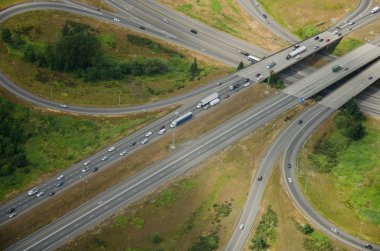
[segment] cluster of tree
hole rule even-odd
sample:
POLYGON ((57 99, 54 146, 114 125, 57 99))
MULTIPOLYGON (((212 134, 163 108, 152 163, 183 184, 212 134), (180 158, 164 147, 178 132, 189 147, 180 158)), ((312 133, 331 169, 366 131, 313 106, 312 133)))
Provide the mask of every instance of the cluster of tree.
POLYGON ((0 176, 8 176, 14 173, 18 169, 26 172, 29 170, 27 169, 28 161, 23 146, 24 142, 27 140, 28 136, 21 126, 22 122, 15 114, 15 106, 10 102, 0 97, 0 163, 0 176))
POLYGON ((276 228, 278 224, 277 215, 272 209, 270 205, 269 205, 266 211, 263 215, 262 218, 259 223, 254 236, 252 240, 252 244, 250 245, 250 249, 258 251, 262 250, 266 250, 269 246, 268 242, 270 241, 274 241, 276 238, 276 228))
POLYGON ((200 69, 199 70, 196 58, 194 58, 194 60, 192 64, 190 66, 189 72, 190 76, 190 80, 194 80, 195 77, 199 77, 200 69))
POLYGON ((333 136, 324 134, 317 140, 313 147, 313 153, 308 156, 314 167, 318 169, 321 172, 331 172, 332 168, 338 164, 338 157, 340 152, 348 147, 351 142, 362 139, 365 135, 365 128, 363 124, 365 117, 361 111, 356 101, 352 98, 341 108, 341 113, 336 116, 335 121, 336 126, 338 129, 337 133, 333 136))
POLYGON ((178 57, 183 58, 184 56, 180 53, 169 48, 163 47, 162 45, 151 40, 150 39, 137 36, 128 34, 127 36, 127 40, 131 43, 140 46, 144 46, 149 48, 155 53, 159 53, 159 52, 168 54, 169 55, 172 57, 178 57))
POLYGON ((271 71, 269 76, 267 80, 269 85, 273 88, 280 89, 286 88, 285 87, 284 81, 278 78, 277 74, 276 74, 272 71, 271 71))
MULTIPOLYGON (((158 59, 141 59, 124 62, 118 62, 106 58, 101 49, 101 45, 93 30, 87 25, 75 22, 67 21, 62 29, 60 38, 56 43, 50 44, 38 44, 28 43, 17 33, 8 29, 2 29, 2 40, 13 48, 22 50, 24 61, 31 62, 41 67, 48 67, 54 70, 75 73, 76 77, 81 77, 86 81, 92 81, 116 79, 120 80, 126 75, 153 75, 167 72, 169 68, 167 64, 158 59)), ((158 44, 152 42, 151 45, 157 48, 158 44)))
POLYGON ((217 249, 218 248, 219 236, 218 237, 215 233, 205 236, 200 236, 198 242, 197 242, 188 250, 191 251, 212 251, 217 249))

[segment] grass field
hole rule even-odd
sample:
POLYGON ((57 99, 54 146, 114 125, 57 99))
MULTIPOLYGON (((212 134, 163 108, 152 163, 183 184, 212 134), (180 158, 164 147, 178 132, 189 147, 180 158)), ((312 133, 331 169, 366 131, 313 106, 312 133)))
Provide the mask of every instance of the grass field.
POLYGON ((258 0, 265 11, 281 25, 295 34, 299 33, 299 29, 310 26, 316 27, 321 31, 333 25, 338 20, 342 18, 352 10, 353 10, 358 2, 357 0, 337 0, 333 1, 329 0, 302 0, 298 1, 286 0, 279 0, 275 1, 265 0, 258 0))
POLYGON ((156 39, 150 39, 158 44, 152 48, 129 42, 127 38, 128 34, 146 37, 141 34, 124 29, 113 24, 98 21, 72 14, 58 12, 38 11, 21 14, 0 24, 0 28, 7 27, 22 33, 30 41, 34 43, 47 43, 56 41, 60 35, 60 31, 66 20, 84 23, 92 27, 101 41, 103 50, 107 56, 119 60, 129 60, 143 58, 157 58, 167 63, 170 69, 168 73, 149 76, 127 76, 121 81, 107 81, 92 83, 86 83, 71 74, 54 71, 27 63, 20 59, 19 53, 9 50, 1 41, 0 46, 0 67, 2 72, 19 85, 31 92, 48 99, 52 98, 50 92, 54 101, 70 104, 93 106, 119 106, 119 94, 121 106, 151 102, 187 91, 211 80, 230 71, 231 70, 219 63, 200 55, 163 42, 156 39), (198 65, 201 70, 199 79, 190 80, 188 72, 195 56, 197 59, 198 65), (182 54, 185 58, 173 57, 164 49, 170 49, 182 54))
POLYGON ((336 56, 341 56, 345 54, 362 45, 364 41, 348 37, 347 38, 343 38, 340 43, 336 46, 332 53, 336 56))
POLYGON ((156 249, 171 250, 188 250, 197 240, 199 236, 207 236, 216 232, 219 238, 218 250, 222 250, 227 242, 239 216, 240 210, 244 203, 252 177, 267 145, 287 122, 283 121, 286 116, 293 117, 300 111, 301 107, 297 108, 281 116, 240 141, 208 159, 184 178, 179 178, 126 209, 122 210, 96 228, 87 232, 64 247, 60 250, 91 250, 114 249, 127 250, 131 248, 152 250, 156 249), (152 243, 151 235, 158 232, 163 242, 157 243, 152 243), (272 124, 276 124, 276 129, 272 130, 272 124), (222 217, 223 212, 228 216, 222 217))
POLYGON ((236 0, 211 0, 213 1, 205 0, 158 0, 161 2, 183 13, 208 25, 242 39, 273 52, 285 47, 286 43, 277 37, 255 20, 242 9, 236 0))
MULTIPOLYGON (((49 177, 75 163, 126 135, 134 131, 138 128, 158 118, 168 112, 168 110, 164 111, 139 115, 133 115, 117 118, 74 117, 30 110, 17 104, 13 116, 18 118, 20 125, 26 132, 29 136, 24 146, 27 157, 29 163, 28 168, 31 172, 27 173, 21 171, 17 171, 10 176, 0 176, 0 201, 4 201, 39 182, 49 177)), ((0 99, 4 99, 1 95, 0 99)))
POLYGON ((300 163, 299 180, 307 196, 315 208, 334 224, 338 227, 365 240, 380 244, 380 223, 379 219, 380 211, 380 196, 379 192, 380 182, 379 169, 380 159, 378 154, 380 146, 380 134, 379 125, 380 121, 370 118, 365 122, 367 134, 363 139, 357 142, 353 142, 349 147, 341 152, 338 157, 338 164, 333 168, 331 173, 321 173, 316 171, 312 166, 307 156, 312 150, 312 146, 321 135, 326 134, 336 138, 338 137, 332 118, 326 121, 307 142, 305 149, 301 152, 300 163))
MULTIPOLYGON (((0 227, 0 249, 13 243, 17 239, 30 233, 51 222, 52 220, 77 207, 82 203, 89 200, 100 193, 134 174, 138 171, 166 156, 169 154, 169 146, 172 142, 172 131, 168 133, 156 141, 152 144, 148 144, 142 149, 128 156, 111 167, 96 173, 90 176, 86 184, 84 194, 82 184, 78 184, 55 196, 55 200, 49 200, 39 205, 29 212, 21 215, 12 220, 11 224, 5 224, 0 227)), ((267 97, 264 93, 266 89, 264 85, 256 85, 250 87, 244 92, 239 93, 214 108, 212 112, 200 115, 176 129, 176 140, 177 144, 183 143, 189 139, 193 139, 222 123, 267 97)), ((269 88, 269 95, 273 94, 275 90, 269 88)))

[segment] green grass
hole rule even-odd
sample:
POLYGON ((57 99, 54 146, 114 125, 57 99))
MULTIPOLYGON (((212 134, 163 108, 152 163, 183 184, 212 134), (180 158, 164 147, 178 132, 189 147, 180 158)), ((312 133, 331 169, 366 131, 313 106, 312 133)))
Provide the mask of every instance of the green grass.
POLYGON ((149 76, 137 76, 129 75, 120 81, 114 80, 91 83, 87 83, 75 77, 75 74, 64 73, 38 67, 29 63, 23 62, 20 51, 10 50, 2 41, 0 45, 0 69, 12 80, 31 92, 48 99, 50 98, 50 90, 52 89, 54 101, 69 104, 95 106, 118 106, 120 97, 120 105, 131 105, 151 102, 187 91, 216 77, 227 72, 227 68, 215 65, 213 61, 198 58, 198 64, 201 69, 200 78, 192 81, 189 77, 189 69, 195 55, 187 51, 153 39, 152 46, 147 46, 130 42, 127 35, 143 36, 116 26, 72 14, 57 12, 37 11, 20 14, 0 24, 0 29, 6 27, 21 32, 23 37, 29 42, 35 44, 44 44, 57 41, 60 35, 60 31, 66 20, 87 24, 93 28, 102 45, 102 49, 108 58, 119 61, 132 60, 143 60, 147 58, 156 58, 168 64, 170 72, 149 76), (183 59, 177 55, 184 55, 183 59))
POLYGON ((211 6, 212 10, 218 13, 220 12, 222 8, 219 0, 211 0, 211 6))
POLYGON ((364 42, 360 40, 352 38, 346 38, 342 40, 341 41, 336 47, 332 53, 336 56, 341 56, 349 52, 362 45, 364 42))
POLYGON ((370 119, 365 122, 366 134, 362 140, 354 141, 346 147, 342 148, 337 157, 337 164, 333 166, 330 173, 321 173, 315 168, 307 157, 312 150, 311 143, 321 136, 322 130, 332 133, 331 136, 335 135, 336 131, 331 125, 320 128, 312 139, 306 143, 306 147, 301 153, 299 179, 302 188, 312 205, 334 224, 348 232, 366 240, 376 243, 380 243, 380 174, 379 170, 380 162, 380 156, 378 153, 380 150, 380 130, 378 122, 370 119))
POLYGON ((0 201, 4 200, 7 194, 18 189, 22 189, 29 184, 33 183, 44 177, 50 176, 57 172, 66 168, 120 138, 127 135, 142 125, 150 121, 157 119, 159 115, 148 114, 134 117, 93 119, 58 115, 46 114, 32 111, 17 104, 13 116, 17 117, 21 127, 28 133, 29 138, 24 145, 25 150, 29 164, 28 169, 31 171, 27 173, 18 170, 10 176, 0 176, 0 201))

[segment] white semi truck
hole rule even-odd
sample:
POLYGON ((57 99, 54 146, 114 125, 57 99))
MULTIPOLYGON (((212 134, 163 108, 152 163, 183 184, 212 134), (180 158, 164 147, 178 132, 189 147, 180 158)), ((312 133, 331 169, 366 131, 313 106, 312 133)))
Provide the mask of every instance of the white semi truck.
POLYGON ((204 106, 211 102, 212 101, 218 98, 219 97, 218 93, 214 93, 209 96, 201 100, 200 103, 197 104, 197 108, 199 109, 204 106))
POLYGON ((220 99, 218 98, 215 99, 210 102, 210 105, 211 107, 219 103, 220 101, 220 99))
POLYGON ((373 14, 379 11, 380 9, 380 7, 378 6, 374 7, 370 12, 372 14, 373 14))
POLYGON ((307 50, 306 46, 302 46, 294 50, 288 54, 287 59, 293 58, 294 57, 302 53, 307 50))

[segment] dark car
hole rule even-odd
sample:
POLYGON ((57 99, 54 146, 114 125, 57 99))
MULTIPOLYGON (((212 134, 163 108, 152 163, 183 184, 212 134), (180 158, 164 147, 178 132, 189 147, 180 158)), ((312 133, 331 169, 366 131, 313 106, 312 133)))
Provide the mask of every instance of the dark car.
POLYGON ((139 29, 144 30, 145 30, 145 27, 143 26, 139 26, 139 29))
POLYGON ((330 40, 329 37, 326 41, 327 42, 331 41, 330 40))
POLYGON ((323 42, 325 40, 322 38, 318 40, 320 41, 318 42, 323 42))
POLYGON ((295 48, 299 48, 301 46, 299 44, 295 44, 294 47, 295 48))
POLYGON ((92 169, 92 172, 96 172, 98 169, 99 168, 95 167, 92 169))
POLYGON ((369 76, 368 79, 371 80, 374 78, 371 76, 369 76))
POLYGON ((290 168, 291 168, 291 163, 288 163, 287 167, 290 168))
POLYGON ((249 78, 245 79, 244 83, 245 82, 246 83, 250 81, 250 79, 249 78))
POLYGON ((191 32, 195 34, 198 34, 197 30, 193 29, 191 29, 191 32))
POLYGON ((266 14, 262 14, 263 17, 266 18, 267 18, 267 15, 266 14))
POLYGON ((15 212, 15 208, 11 208, 7 210, 7 214, 11 214, 11 213, 15 212))
POLYGON ((259 178, 258 176, 258 181, 262 181, 263 177, 261 175, 259 178))
POLYGON ((314 37, 314 40, 319 40, 319 36, 315 36, 317 37, 314 37))
POLYGON ((371 244, 365 244, 364 247, 368 249, 373 249, 373 248, 371 244))
POLYGON ((51 196, 55 195, 55 192, 53 191, 49 193, 49 196, 51 196))
POLYGON ((298 124, 302 124, 303 122, 303 120, 299 120, 298 123, 298 124))
POLYGON ((165 129, 165 125, 164 125, 162 126, 161 126, 160 130, 165 129))
POLYGON ((225 99, 226 99, 230 97, 230 95, 225 95, 225 99))
POLYGON ((136 142, 133 142, 129 143, 129 146, 132 146, 136 145, 136 142))
POLYGON ((63 181, 60 181, 56 183, 55 186, 58 187, 62 186, 64 183, 63 181))

